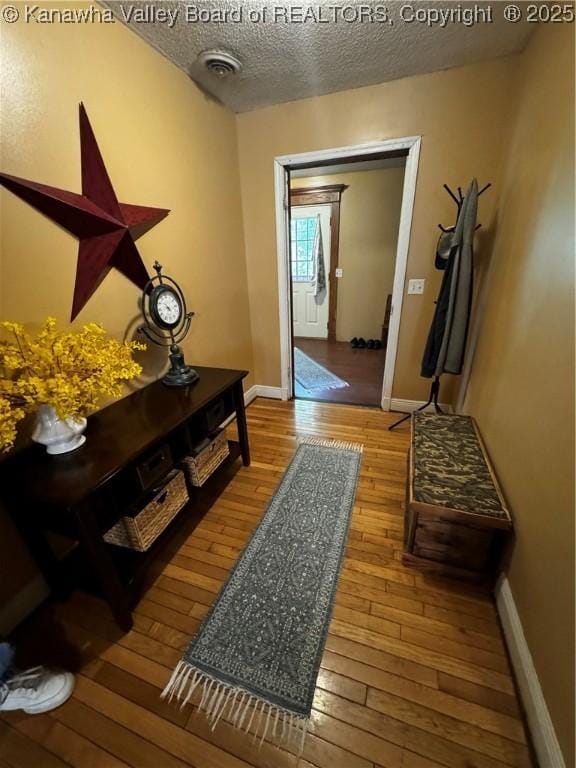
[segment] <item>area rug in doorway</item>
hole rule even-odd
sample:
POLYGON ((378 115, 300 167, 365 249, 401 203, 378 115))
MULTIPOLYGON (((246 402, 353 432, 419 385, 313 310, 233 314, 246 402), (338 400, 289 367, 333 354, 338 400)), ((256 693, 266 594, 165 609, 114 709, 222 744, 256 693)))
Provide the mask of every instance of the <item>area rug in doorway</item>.
POLYGON ((354 499, 362 451, 362 445, 311 438, 303 439, 250 540, 232 570, 198 632, 175 669, 161 696, 178 699, 185 705, 198 687, 199 709, 205 712, 213 728, 223 716, 237 728, 251 733, 262 742, 267 735, 291 742, 301 753, 310 714, 321 657, 323 652, 354 499))
POLYGON ((294 373, 296 381, 304 388, 309 391, 325 389, 336 389, 349 386, 349 384, 318 363, 295 346, 294 351, 294 373))

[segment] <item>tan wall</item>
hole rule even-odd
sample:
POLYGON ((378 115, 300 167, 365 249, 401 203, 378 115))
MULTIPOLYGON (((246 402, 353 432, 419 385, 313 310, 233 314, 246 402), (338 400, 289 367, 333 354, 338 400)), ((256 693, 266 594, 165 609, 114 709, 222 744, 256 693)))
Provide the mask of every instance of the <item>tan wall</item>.
POLYGON ((343 269, 343 277, 338 280, 336 324, 336 337, 338 341, 348 341, 355 336, 367 339, 380 339, 385 310, 387 295, 392 293, 404 173, 404 167, 352 172, 309 178, 297 178, 292 180, 292 187, 302 187, 329 184, 344 184, 349 185, 342 196, 340 215, 339 266, 343 269))
MULTIPOLYGON (((497 188, 501 159, 513 107, 513 90, 517 56, 285 104, 238 115, 238 126, 248 281, 251 305, 259 310, 251 316, 257 383, 279 386, 281 380, 274 208, 273 157, 283 155, 414 135, 423 136, 407 277, 428 279, 424 296, 405 296, 393 393, 396 398, 426 399, 430 384, 419 377, 419 366, 441 276, 432 266, 439 222, 453 223, 454 207, 441 185, 445 182, 453 186, 466 184, 476 174, 480 182, 492 181, 497 188)), ((482 245, 489 233, 496 195, 489 193, 480 200, 480 219, 484 225, 477 253, 482 259, 482 245)), ((442 399, 452 397, 447 376, 442 399)))
MULTIPOLYGON (((81 185, 78 116, 78 102, 84 101, 117 195, 125 202, 171 208, 169 217, 140 239, 138 247, 149 270, 156 257, 182 285, 190 307, 198 313, 185 346, 190 363, 253 369, 234 115, 208 100, 193 84, 190 79, 121 24, 26 24, 22 22, 2 26, 2 60, 1 75, 2 131, 1 166, 3 171, 78 192, 81 185)), ((34 324, 50 313, 64 323, 69 320, 76 264, 77 240, 8 192, 2 189, 0 301, 3 317, 34 324)), ((139 290, 118 273, 110 272, 76 322, 101 321, 111 333, 121 336, 137 321, 139 290)), ((0 534, 1 576, 13 580, 14 591, 28 575, 19 568, 22 552, 6 543, 12 539, 2 530, 0 534)), ((155 347, 146 358, 147 377, 156 376, 167 355, 155 347)))
POLYGON ((476 417, 515 518, 516 537, 507 574, 527 640, 568 766, 574 766, 574 68, 574 37, 570 26, 540 28, 522 59, 523 80, 519 108, 502 187, 487 306, 465 408, 476 417))
MULTIPOLYGON (((120 201, 170 208, 170 215, 138 241, 138 247, 149 272, 156 257, 181 284, 190 306, 197 314, 185 346, 191 363, 253 369, 234 114, 208 100, 193 84, 190 79, 121 24, 18 24, 2 25, 2 169, 10 173, 75 191, 80 191, 78 103, 83 100, 120 201)), ((65 324, 69 318, 75 276, 77 240, 8 192, 2 189, 2 263, 1 288, 3 314, 8 318, 31 323, 52 314, 65 324)), ((101 321, 111 333, 122 337, 133 321, 137 323, 139 290, 116 271, 111 271, 78 317, 77 322, 101 321)), ((155 374, 165 355, 151 352, 149 374, 155 374)))

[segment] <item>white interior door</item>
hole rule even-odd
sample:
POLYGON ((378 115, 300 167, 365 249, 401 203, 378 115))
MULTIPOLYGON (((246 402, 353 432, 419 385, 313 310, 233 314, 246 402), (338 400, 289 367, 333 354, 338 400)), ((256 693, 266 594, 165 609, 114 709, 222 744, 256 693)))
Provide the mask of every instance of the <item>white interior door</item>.
POLYGON ((291 210, 291 231, 290 235, 291 251, 292 285, 293 305, 292 310, 294 336, 325 339, 328 335, 330 252, 330 233, 331 205, 320 205, 318 206, 294 206, 291 210), (319 297, 314 296, 313 279, 315 266, 314 251, 314 244, 319 217, 320 221, 326 279, 326 290, 319 297))

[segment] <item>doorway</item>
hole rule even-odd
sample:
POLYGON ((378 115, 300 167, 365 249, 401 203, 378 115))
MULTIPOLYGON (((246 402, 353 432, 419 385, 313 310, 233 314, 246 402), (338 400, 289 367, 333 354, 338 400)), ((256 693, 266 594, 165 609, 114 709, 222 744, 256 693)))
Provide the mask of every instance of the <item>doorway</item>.
POLYGON ((283 395, 287 397, 377 406, 389 409, 391 396, 420 140, 416 138, 275 159, 283 395), (319 244, 323 263, 318 260, 319 244), (317 272, 325 275, 324 285, 317 272))
POLYGON ((294 365, 294 397, 303 399, 371 406, 380 406, 384 371, 389 309, 391 298, 405 161, 404 157, 399 157, 292 171, 290 185, 290 228, 294 365), (325 202, 314 206, 310 201, 325 202))
MULTIPOLYGON (((382 324, 386 323, 387 343, 381 354, 384 359, 383 375, 377 386, 380 392, 378 404, 385 410, 390 410, 408 251, 421 140, 419 136, 401 139, 278 157, 274 161, 278 272, 282 397, 287 400, 295 396, 298 384, 294 378, 294 360, 304 349, 295 352, 293 341, 292 241, 290 193, 291 189, 291 175, 311 174, 309 170, 353 163, 403 157, 405 164, 393 280, 387 318, 382 324)), ((326 398, 338 402, 358 402, 342 395, 343 389, 351 389, 346 377, 352 377, 357 367, 355 361, 348 363, 348 373, 340 377, 337 370, 330 370, 329 365, 339 365, 326 351, 323 365, 319 354, 318 361, 320 366, 345 382, 344 386, 334 388, 326 398), (339 388, 341 397, 333 399, 339 388)), ((328 327, 330 328, 330 306, 339 293, 336 272, 339 268, 332 259, 334 252, 334 214, 332 213, 330 228, 328 285, 325 300, 328 304, 328 327)), ((322 337, 302 336, 301 347, 326 343, 328 339, 322 337)), ((324 203, 311 195, 308 201, 310 206, 324 203)), ((308 240, 308 221, 305 235, 308 240)))
POLYGON ((292 304, 293 338, 328 339, 330 288, 328 276, 330 269, 330 238, 331 204, 305 205, 291 206, 290 232, 292 267, 292 304), (318 256, 318 248, 322 249, 324 277, 314 273, 319 262, 318 256), (323 285, 318 285, 320 277, 323 285))

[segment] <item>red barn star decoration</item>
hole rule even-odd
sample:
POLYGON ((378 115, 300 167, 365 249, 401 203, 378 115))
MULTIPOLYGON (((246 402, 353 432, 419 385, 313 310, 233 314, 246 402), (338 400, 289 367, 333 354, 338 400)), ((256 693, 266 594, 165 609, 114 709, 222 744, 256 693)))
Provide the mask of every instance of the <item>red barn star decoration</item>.
POLYGON ((71 320, 76 317, 112 266, 117 269, 140 288, 144 288, 149 279, 146 269, 135 244, 136 240, 168 215, 169 211, 165 209, 119 203, 107 172, 84 106, 79 106, 81 150, 82 195, 6 174, 0 172, 0 183, 17 196, 79 238, 79 248, 71 320))

